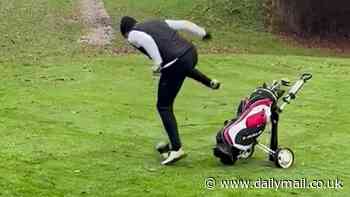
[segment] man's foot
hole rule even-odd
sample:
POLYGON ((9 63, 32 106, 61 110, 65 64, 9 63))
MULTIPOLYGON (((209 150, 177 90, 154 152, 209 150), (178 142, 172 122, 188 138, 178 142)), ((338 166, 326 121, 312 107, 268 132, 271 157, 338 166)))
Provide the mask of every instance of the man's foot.
POLYGON ((219 89, 221 84, 220 82, 215 79, 211 80, 210 84, 210 88, 214 89, 215 90, 219 89))
POLYGON ((160 163, 163 165, 168 165, 174 163, 179 160, 187 156, 185 152, 184 152, 181 147, 178 151, 171 151, 169 152, 169 156, 162 162, 160 163))
POLYGON ((162 158, 163 159, 167 159, 169 155, 170 148, 170 144, 168 143, 163 142, 159 142, 156 146, 156 149, 160 154, 162 158))

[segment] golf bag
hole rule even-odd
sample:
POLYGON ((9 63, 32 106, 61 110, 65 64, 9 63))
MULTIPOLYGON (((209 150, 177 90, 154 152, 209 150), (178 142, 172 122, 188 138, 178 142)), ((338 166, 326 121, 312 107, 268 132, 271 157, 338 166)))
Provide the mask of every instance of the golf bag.
POLYGON ((285 168, 289 168, 294 163, 294 153, 288 148, 279 148, 278 145, 278 137, 277 139, 279 117, 280 113, 284 110, 285 106, 295 99, 297 94, 306 82, 312 78, 312 73, 305 73, 291 86, 289 81, 285 80, 274 81, 270 86, 264 83, 262 87, 259 87, 250 94, 249 98, 244 99, 240 103, 234 119, 225 121, 224 126, 216 135, 216 145, 213 150, 214 155, 219 158, 221 162, 228 165, 232 165, 239 159, 246 159, 252 156, 255 146, 268 153, 270 161, 274 161, 278 167, 285 168), (258 138, 263 132, 267 124, 271 124, 271 129, 270 146, 268 147, 262 144, 258 143, 258 138), (290 87, 287 91, 282 89, 282 87, 290 87))
POLYGON ((214 155, 220 158, 222 163, 227 164, 234 164, 239 157, 241 153, 248 151, 253 148, 253 146, 256 142, 256 140, 263 132, 266 126, 271 120, 271 114, 273 109, 276 105, 277 98, 275 93, 264 87, 260 87, 255 90, 250 96, 250 97, 243 100, 240 103, 234 119, 225 121, 224 126, 217 134, 216 139, 217 144, 214 150, 214 155))

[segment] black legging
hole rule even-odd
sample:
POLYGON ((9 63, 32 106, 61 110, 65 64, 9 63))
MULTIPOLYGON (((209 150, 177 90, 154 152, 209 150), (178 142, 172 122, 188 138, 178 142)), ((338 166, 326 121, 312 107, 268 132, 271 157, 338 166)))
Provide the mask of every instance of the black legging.
POLYGON ((188 51, 181 57, 172 65, 166 68, 162 71, 159 83, 158 91, 158 95, 157 108, 163 123, 164 127, 167 132, 171 144, 172 150, 176 151, 181 148, 181 143, 179 135, 178 130, 176 119, 173 110, 173 104, 176 97, 186 77, 189 77, 198 81, 205 85, 205 86, 210 87, 211 80, 205 75, 195 68, 197 61, 198 56, 195 48, 188 51))

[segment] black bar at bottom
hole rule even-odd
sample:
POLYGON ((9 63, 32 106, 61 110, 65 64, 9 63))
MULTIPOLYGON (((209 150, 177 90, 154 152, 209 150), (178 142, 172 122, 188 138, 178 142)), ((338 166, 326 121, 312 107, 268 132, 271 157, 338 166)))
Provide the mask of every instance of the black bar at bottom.
MULTIPOLYGON (((278 128, 279 114, 276 112, 272 112, 271 117, 272 126, 271 131, 270 148, 271 150, 276 151, 278 148, 278 128)), ((274 155, 269 155, 269 159, 270 161, 274 161, 275 160, 274 155)))

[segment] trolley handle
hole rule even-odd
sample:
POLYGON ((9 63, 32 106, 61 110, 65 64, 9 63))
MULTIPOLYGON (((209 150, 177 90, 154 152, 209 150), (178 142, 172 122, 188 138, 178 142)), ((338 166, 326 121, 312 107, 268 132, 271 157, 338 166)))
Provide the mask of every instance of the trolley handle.
POLYGON ((310 73, 303 73, 301 77, 299 78, 301 79, 305 82, 311 79, 312 78, 312 74, 310 73))
POLYGON ((300 78, 300 79, 295 82, 294 84, 289 90, 287 94, 287 95, 282 98, 283 103, 279 107, 278 112, 281 113, 286 106, 288 104, 293 100, 295 99, 297 94, 302 88, 306 82, 312 78, 312 74, 310 73, 303 73, 300 78))

